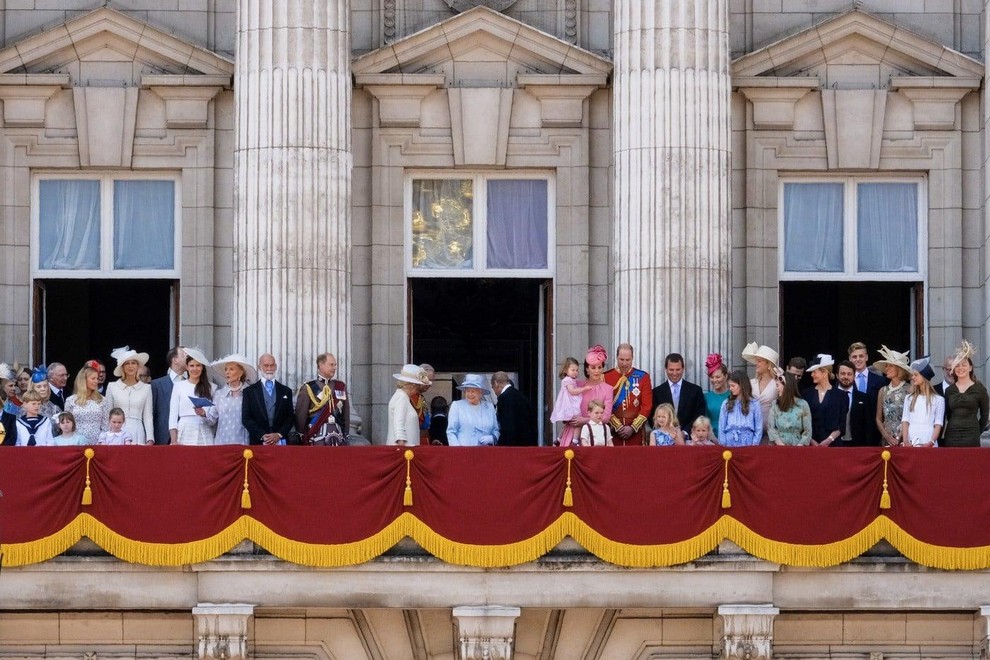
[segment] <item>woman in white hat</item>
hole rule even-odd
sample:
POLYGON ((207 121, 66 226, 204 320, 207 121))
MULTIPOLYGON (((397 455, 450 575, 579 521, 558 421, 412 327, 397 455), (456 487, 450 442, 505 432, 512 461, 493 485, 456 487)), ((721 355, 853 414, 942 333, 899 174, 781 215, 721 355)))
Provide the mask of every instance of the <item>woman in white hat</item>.
POLYGON ((873 366, 882 372, 890 383, 879 390, 876 417, 876 424, 881 433, 884 443, 889 446, 895 446, 901 443, 902 423, 904 404, 909 388, 906 382, 910 376, 910 363, 907 353, 901 353, 882 346, 879 352, 884 359, 876 361, 873 366))
POLYGON ((847 395, 833 385, 832 378, 834 360, 830 354, 818 354, 816 360, 807 370, 815 386, 803 391, 802 398, 807 402, 812 418, 812 434, 810 444, 814 446, 829 446, 844 434, 847 403, 847 395))
POLYGON ((141 381, 138 375, 139 368, 147 364, 149 357, 147 353, 140 353, 125 346, 113 350, 110 355, 118 362, 113 373, 119 379, 107 385, 106 397, 109 401, 110 408, 119 408, 124 411, 125 417, 124 428, 132 437, 135 445, 154 444, 151 389, 149 385, 141 381))
POLYGON ((420 427, 424 419, 425 401, 422 396, 423 391, 432 384, 423 368, 417 365, 405 364, 398 374, 393 374, 393 378, 397 381, 397 388, 388 405, 388 425, 386 445, 420 445, 420 427))
POLYGON ((458 389, 462 391, 464 398, 451 404, 449 411, 447 435, 450 446, 490 446, 497 442, 499 435, 499 428, 494 407, 491 402, 482 397, 488 390, 484 380, 479 374, 466 374, 458 389))
POLYGON ((753 341, 743 349, 742 358, 755 366, 755 374, 750 383, 754 398, 758 400, 761 408, 763 423, 763 436, 766 437, 771 405, 778 397, 776 377, 776 371, 779 367, 779 354, 773 349, 764 345, 758 345, 753 341))
POLYGON ((963 340, 952 361, 952 369, 955 380, 945 391, 946 409, 946 426, 941 443, 945 447, 980 447, 980 435, 987 427, 990 408, 990 400, 986 387, 975 377, 972 359, 976 349, 967 341, 963 340))
POLYGON ((214 405, 206 409, 208 421, 216 425, 214 445, 248 445, 250 440, 249 434, 242 422, 243 396, 242 391, 245 386, 257 381, 257 370, 241 354, 233 354, 213 362, 210 366, 215 380, 226 383, 215 392, 214 405))
POLYGON ((214 388, 209 379, 208 367, 209 361, 199 348, 185 348, 188 379, 175 382, 173 388, 169 411, 169 430, 171 444, 194 445, 214 445, 214 431, 206 413, 205 407, 195 405, 193 399, 213 400, 214 388))
POLYGON ((935 375, 929 363, 931 358, 927 356, 911 363, 910 368, 911 373, 910 380, 911 390, 905 400, 903 408, 901 439, 903 444, 915 447, 934 447, 940 435, 944 420, 944 399, 936 393, 929 380, 935 375))

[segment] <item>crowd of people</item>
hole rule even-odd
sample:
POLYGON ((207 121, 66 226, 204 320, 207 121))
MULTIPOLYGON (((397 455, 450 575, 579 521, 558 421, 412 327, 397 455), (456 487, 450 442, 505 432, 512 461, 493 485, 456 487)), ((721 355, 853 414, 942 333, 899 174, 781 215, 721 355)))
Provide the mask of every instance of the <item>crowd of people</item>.
POLYGON ((653 388, 648 372, 633 366, 634 347, 626 343, 617 347, 615 368, 605 371, 607 354, 600 344, 589 349, 583 363, 585 380, 578 380, 578 360, 567 357, 560 372, 561 386, 550 421, 563 423, 555 445, 630 446, 718 445, 728 447, 768 445, 839 447, 848 446, 976 447, 989 424, 990 395, 974 374, 972 345, 965 341, 943 362, 943 381, 933 387, 935 375, 928 356, 911 361, 908 355, 881 346, 879 359, 869 366, 867 346, 858 341, 848 348, 848 358, 837 363, 830 354, 818 354, 812 364, 797 356, 781 367, 778 353, 768 346, 751 343, 745 347, 740 357, 753 366, 753 377, 741 370, 730 371, 720 353, 710 354, 704 363, 709 379, 709 390, 684 380, 684 357, 671 352, 664 360, 665 381, 653 388))
MULTIPOLYGON (((777 351, 768 346, 749 343, 740 356, 754 368, 752 378, 743 370, 730 371, 720 353, 707 356, 708 390, 684 379, 685 359, 676 352, 664 358, 664 381, 654 388, 649 373, 634 366, 634 348, 628 344, 618 345, 614 368, 606 370, 607 352, 600 344, 589 348, 582 362, 568 356, 560 369, 560 389, 549 421, 562 424, 553 444, 561 446, 640 446, 717 445, 733 447, 767 444, 798 446, 980 446, 980 436, 990 423, 990 395, 973 373, 973 346, 965 341, 943 362, 943 381, 933 387, 934 372, 927 356, 911 362, 908 355, 881 346, 879 359, 869 366, 867 346, 858 342, 848 348, 848 358, 836 363, 831 355, 820 353, 811 365, 798 356, 782 367, 777 351)), ((368 442, 351 433, 350 397, 345 383, 336 378, 337 362, 333 353, 323 353, 316 358, 316 377, 295 390, 277 380, 277 358, 265 353, 254 364, 238 353, 211 362, 198 348, 176 347, 167 353, 168 372, 153 380, 148 370, 148 354, 124 347, 112 351, 114 381, 107 382, 107 367, 97 359, 81 366, 70 389, 66 365, 57 362, 32 369, 0 365, 1 444, 26 446, 182 444, 346 445, 368 442)), ((430 365, 406 364, 393 376, 397 387, 389 402, 386 445, 521 446, 538 444, 533 407, 504 371, 495 372, 488 382, 479 374, 466 374, 457 386, 461 398, 450 403, 441 395, 425 400, 436 374, 430 365)))

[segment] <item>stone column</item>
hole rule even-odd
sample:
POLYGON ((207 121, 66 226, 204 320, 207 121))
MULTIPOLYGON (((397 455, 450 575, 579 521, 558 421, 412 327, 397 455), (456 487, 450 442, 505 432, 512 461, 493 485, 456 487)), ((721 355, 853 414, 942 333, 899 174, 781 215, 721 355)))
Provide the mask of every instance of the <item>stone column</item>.
POLYGON ((281 379, 294 385, 314 376, 316 354, 329 350, 338 356, 338 378, 348 379, 350 359, 350 197, 352 158, 350 140, 351 75, 350 71, 349 0, 294 0, 285 3, 266 0, 238 0, 238 25, 235 82, 236 103, 234 281, 233 347, 252 359, 270 350, 280 362, 281 379))
POLYGON ((717 613, 723 620, 724 633, 721 660, 772 660, 773 624, 775 616, 779 613, 779 609, 770 605, 724 605, 718 607, 717 613))
POLYGON ((250 626, 255 606, 246 604, 210 604, 204 603, 193 608, 192 612, 195 624, 197 657, 201 660, 245 660, 250 657, 249 644, 251 636, 250 626))
POLYGON ((730 57, 728 33, 728 0, 614 0, 613 146, 614 150, 612 350, 620 341, 633 343, 639 365, 661 370, 665 353, 680 352, 686 357, 688 379, 703 383, 703 360, 710 351, 728 352, 731 325, 729 263, 730 258, 729 187, 730 163, 730 57))
POLYGON ((457 632, 459 644, 459 660, 510 660, 513 656, 515 620, 520 616, 521 610, 517 607, 491 606, 462 606, 453 608, 453 616, 457 623, 457 632))

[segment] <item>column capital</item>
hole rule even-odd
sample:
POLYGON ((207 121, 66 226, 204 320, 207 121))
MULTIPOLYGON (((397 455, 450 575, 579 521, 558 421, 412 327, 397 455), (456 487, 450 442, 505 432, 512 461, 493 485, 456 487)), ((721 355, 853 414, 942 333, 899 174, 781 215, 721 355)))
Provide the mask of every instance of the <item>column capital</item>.
POLYGON ((457 630, 461 660, 507 660, 513 657, 513 652, 515 621, 520 615, 521 611, 519 607, 495 606, 460 606, 453 608, 453 615, 457 623, 457 630))
POLYGON ((249 656, 250 625, 255 606, 248 604, 217 604, 203 603, 192 609, 195 624, 197 656, 200 660, 246 660, 249 656))
POLYGON ((723 620, 724 632, 721 660, 770 660, 772 656, 773 626, 774 619, 780 610, 770 604, 738 604, 718 606, 717 613, 723 620))

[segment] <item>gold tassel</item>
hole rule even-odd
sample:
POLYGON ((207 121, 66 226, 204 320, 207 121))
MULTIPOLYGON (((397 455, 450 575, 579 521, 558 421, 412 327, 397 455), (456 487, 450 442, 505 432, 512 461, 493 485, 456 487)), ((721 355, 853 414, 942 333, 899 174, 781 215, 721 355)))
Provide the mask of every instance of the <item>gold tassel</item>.
POLYGON ((730 450, 724 450, 722 456, 725 462, 723 488, 721 502, 721 508, 726 509, 731 508, 731 497, 729 489, 728 471, 729 467, 729 462, 733 456, 730 450))
POLYGON ((573 497, 571 485, 571 464, 575 455, 573 449, 568 449, 564 452, 564 456, 567 461, 567 477, 566 486, 563 497, 563 507, 573 507, 573 497))
POLYGON ((241 509, 252 509, 252 504, 249 491, 248 472, 249 461, 253 458, 253 452, 250 448, 243 451, 244 463, 244 475, 243 490, 241 496, 241 509))
POLYGON ((891 504, 890 495, 888 489, 888 464, 891 457, 891 454, 889 450, 884 450, 881 455, 884 462, 884 471, 883 488, 880 500, 880 509, 884 510, 891 509, 891 504))
POLYGON ((82 506, 88 506, 92 504, 92 495, 90 475, 90 463, 96 452, 91 448, 85 448, 84 455, 86 459, 86 480, 81 502, 82 506))
POLYGON ((403 498, 403 506, 408 507, 413 506, 413 495, 411 485, 411 462, 414 456, 413 451, 407 449, 404 453, 404 457, 407 463, 406 483, 403 498))

